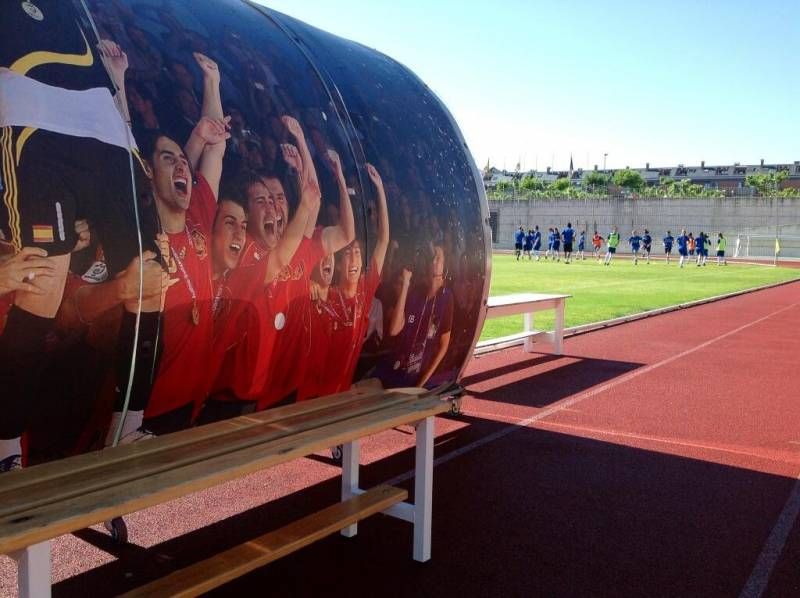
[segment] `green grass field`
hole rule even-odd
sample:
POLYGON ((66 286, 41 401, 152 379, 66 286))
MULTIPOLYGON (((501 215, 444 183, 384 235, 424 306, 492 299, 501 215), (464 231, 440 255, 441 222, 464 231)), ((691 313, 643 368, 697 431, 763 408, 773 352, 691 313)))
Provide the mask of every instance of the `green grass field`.
MULTIPOLYGON (((730 264, 718 267, 711 257, 707 266, 698 268, 692 263, 680 269, 675 261, 668 266, 662 261, 655 261, 648 265, 641 261, 637 267, 628 258, 616 259, 608 268, 592 259, 568 264, 549 261, 517 261, 513 255, 494 254, 492 266, 491 296, 524 292, 567 293, 573 296, 567 300, 566 327, 599 321, 772 283, 800 279, 800 269, 763 266, 730 264)), ((522 315, 505 318, 487 320, 480 339, 487 339, 522 331, 522 315)), ((552 330, 554 314, 550 311, 535 314, 536 329, 552 330)))

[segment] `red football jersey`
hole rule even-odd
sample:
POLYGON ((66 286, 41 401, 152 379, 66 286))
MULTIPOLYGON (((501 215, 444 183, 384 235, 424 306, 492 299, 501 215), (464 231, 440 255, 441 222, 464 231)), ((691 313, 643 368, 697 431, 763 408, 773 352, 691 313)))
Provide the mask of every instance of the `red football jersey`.
POLYGON ((317 265, 324 255, 324 249, 322 241, 322 227, 317 227, 311 239, 304 237, 289 266, 283 268, 270 288, 272 304, 272 322, 266 323, 272 325, 271 333, 275 336, 275 344, 269 361, 260 361, 259 368, 267 367, 266 383, 258 398, 258 408, 262 409, 279 401, 297 389, 306 362, 310 357, 310 313, 311 307, 309 282, 312 269, 317 265))
POLYGON ((158 371, 144 417, 154 417, 194 402, 198 408, 205 399, 210 382, 208 372, 211 361, 211 351, 214 326, 212 312, 213 292, 212 288, 211 235, 216 209, 216 198, 205 179, 200 174, 193 189, 184 232, 168 234, 172 255, 170 276, 181 280, 169 289, 166 294, 161 333, 163 345, 158 371))
POLYGON ((314 360, 313 365, 306 360, 307 370, 301 378, 298 401, 343 391, 350 388, 369 324, 369 313, 380 279, 377 264, 373 258, 369 271, 361 276, 356 293, 353 297, 346 297, 339 287, 330 287, 327 302, 316 302, 312 304, 311 317, 311 352, 314 360))

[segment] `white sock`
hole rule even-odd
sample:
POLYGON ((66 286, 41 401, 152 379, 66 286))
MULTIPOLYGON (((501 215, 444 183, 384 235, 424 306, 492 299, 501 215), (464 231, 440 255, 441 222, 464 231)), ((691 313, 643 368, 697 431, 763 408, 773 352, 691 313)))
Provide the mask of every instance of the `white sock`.
POLYGON ((21 438, 19 437, 9 439, 0 439, 0 461, 12 456, 22 454, 21 443, 21 438))
MULTIPOLYGON (((141 427, 143 419, 143 410, 141 411, 128 411, 124 421, 120 438, 122 438, 141 427)), ((112 419, 108 431, 105 444, 107 447, 112 445, 122 416, 122 412, 113 412, 112 419)))

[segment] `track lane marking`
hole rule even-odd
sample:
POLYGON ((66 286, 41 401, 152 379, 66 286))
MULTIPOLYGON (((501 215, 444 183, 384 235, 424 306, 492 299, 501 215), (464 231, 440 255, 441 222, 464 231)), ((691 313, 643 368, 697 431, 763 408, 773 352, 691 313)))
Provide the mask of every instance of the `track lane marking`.
POLYGON ((788 537, 794 526, 800 513, 800 477, 798 477, 777 521, 765 543, 745 586, 740 593, 739 598, 760 598, 768 587, 768 582, 783 551, 788 537))
MULTIPOLYGON (((616 436, 632 439, 711 451, 728 453, 770 461, 793 464, 799 462, 796 454, 789 454, 778 456, 771 456, 764 454, 735 448, 731 448, 715 445, 636 433, 601 429, 588 426, 581 426, 550 421, 539 422, 539 427, 554 427, 570 429, 605 436, 616 436)), ((769 450, 774 453, 779 451, 769 450)))

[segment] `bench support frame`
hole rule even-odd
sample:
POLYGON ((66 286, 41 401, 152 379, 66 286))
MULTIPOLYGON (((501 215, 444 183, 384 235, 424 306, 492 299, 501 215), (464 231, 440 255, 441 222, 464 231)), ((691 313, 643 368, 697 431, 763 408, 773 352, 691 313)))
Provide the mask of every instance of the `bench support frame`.
POLYGON ((51 561, 50 542, 46 541, 29 547, 11 555, 17 563, 18 570, 17 577, 19 594, 20 598, 49 598, 51 594, 51 561))
POLYGON ((486 319, 523 314, 523 332, 485 340, 477 342, 473 355, 479 355, 491 351, 519 345, 523 345, 523 350, 528 353, 535 353, 534 341, 541 339, 552 344, 554 355, 563 355, 563 340, 565 320, 565 301, 570 295, 521 294, 489 298, 487 306, 486 319), (553 309, 555 314, 553 331, 544 331, 535 329, 534 322, 534 312, 553 309))
MULTIPOLYGON (((425 562, 431 559, 432 502, 434 417, 429 417, 420 421, 416 427, 416 446, 414 504, 404 502, 396 504, 383 512, 384 514, 413 524, 414 529, 413 552, 413 560, 420 562, 425 562)), ((343 446, 342 486, 342 501, 364 492, 359 486, 359 468, 360 446, 359 441, 355 440, 343 446)), ((357 525, 351 525, 341 531, 342 535, 353 538, 357 532, 357 525)))

